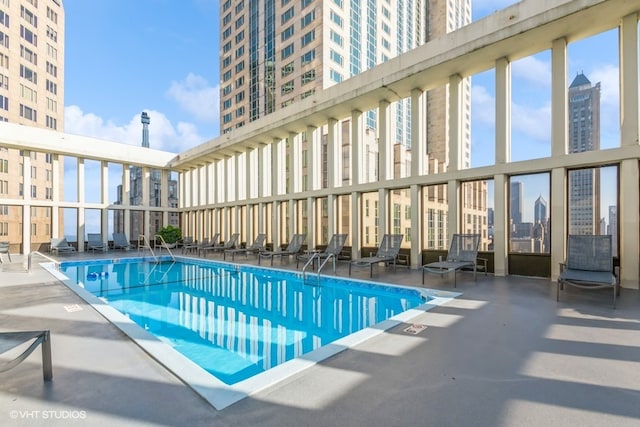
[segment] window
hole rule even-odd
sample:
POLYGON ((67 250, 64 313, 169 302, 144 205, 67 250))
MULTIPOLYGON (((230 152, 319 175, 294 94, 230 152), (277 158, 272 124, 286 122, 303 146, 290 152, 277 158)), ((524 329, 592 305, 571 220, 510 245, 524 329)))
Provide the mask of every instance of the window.
POLYGON ((241 1, 236 5, 235 10, 236 16, 244 7, 244 1, 241 1))
POLYGON ((232 103, 231 99, 228 99, 223 102, 223 109, 225 110, 230 108, 232 104, 232 103))
POLYGON ((223 75, 223 80, 224 82, 228 81, 231 77, 231 70, 227 70, 223 75))
POLYGON ((301 43, 302 47, 305 47, 315 39, 315 30, 312 30, 301 37, 301 43))
POLYGON ((48 200, 52 200, 52 188, 45 188, 45 198, 48 200))
POLYGON ((285 11, 281 16, 281 24, 283 25, 291 19, 294 15, 294 6, 292 6, 292 7, 285 11))
POLYGON ((7 180, 0 180, 0 194, 8 194, 8 185, 9 185, 7 180))
POLYGON ((340 27, 342 28, 343 26, 343 18, 334 11, 332 9, 330 12, 330 17, 331 21, 332 21, 340 27))
POLYGON ((33 12, 23 6, 21 6, 21 18, 22 18, 27 22, 36 28, 37 28, 37 16, 35 16, 33 12))
POLYGON ((223 59, 223 68, 225 68, 229 66, 231 62, 231 58, 232 57, 228 56, 223 59))
POLYGON ((32 70, 29 68, 21 64, 20 69, 20 76, 28 81, 33 82, 31 83, 37 84, 37 73, 32 70))
POLYGON ((0 45, 5 47, 8 48, 9 48, 9 36, 0 31, 0 45))
POLYGON ((236 59, 244 55, 245 49, 244 45, 237 48, 235 54, 236 59))
POLYGON ((0 159, 0 173, 7 173, 9 172, 8 161, 7 159, 0 159))
POLYGON ((281 53, 281 59, 283 59, 287 58, 293 54, 294 52, 294 47, 293 43, 291 44, 290 44, 283 49, 281 53))
POLYGON ((46 90, 54 94, 57 94, 57 84, 47 79, 46 82, 46 90))
POLYGON ((244 100, 245 96, 245 92, 243 90, 235 95, 235 102, 238 103, 244 100))
POLYGON ((47 115, 46 118, 46 127, 55 130, 57 130, 57 119, 47 115))
POLYGON ((223 27, 224 27, 230 23, 232 18, 231 13, 227 13, 223 18, 223 27))
POLYGON ((294 26, 292 25, 283 30, 283 31, 281 35, 281 41, 284 41, 290 38, 294 33, 294 26))
POLYGON ((37 65, 37 54, 35 53, 31 50, 22 45, 20 46, 21 50, 21 57, 35 65, 37 65))
POLYGON ((37 111, 29 107, 22 104, 20 104, 20 116, 28 120, 35 121, 33 122, 37 121, 37 111))
POLYGON ((313 2, 313 0, 302 0, 301 4, 301 8, 303 9, 305 8, 313 2))
POLYGON ((244 68, 245 63, 246 62, 242 61, 238 63, 237 63, 235 67, 235 71, 236 73, 240 73, 244 68))
POLYGON ((333 3, 337 5, 338 7, 342 9, 343 7, 343 0, 333 0, 333 3))
POLYGON ((51 27, 47 26, 46 34, 48 38, 54 42, 57 42, 57 32, 53 29, 51 27))
POLYGON ((315 9, 314 9, 303 17, 301 20, 301 28, 303 28, 310 24, 310 23, 314 21, 315 17, 315 9))
POLYGON ((343 78, 342 74, 333 69, 331 69, 330 72, 330 77, 334 82, 338 83, 342 82, 343 78))
POLYGON ((9 28, 9 15, 4 12, 5 11, 0 10, 0 24, 5 26, 5 27, 9 28))
POLYGON ((24 85, 20 85, 21 87, 21 97, 26 100, 32 102, 37 103, 37 92, 34 90, 24 85))
POLYGON ((0 88, 7 89, 8 89, 8 84, 9 80, 8 76, 6 76, 2 74, 0 74, 0 88))
POLYGON ((301 65, 303 65, 303 66, 309 63, 315 59, 315 49, 313 49, 305 53, 301 56, 301 65))
POLYGON ((47 16, 52 22, 57 23, 57 14, 54 10, 49 7, 47 7, 47 16))
POLYGON ((330 59, 341 66, 343 65, 343 56, 338 53, 332 49, 330 51, 330 59))
POLYGON ((50 58, 57 59, 57 49, 53 46, 47 43, 47 54, 50 58))
POLYGON ((281 94, 284 95, 289 93, 293 91, 294 87, 294 83, 293 81, 289 81, 289 82, 284 83, 281 88, 281 94))
POLYGON ((315 80, 316 76, 316 71, 317 70, 313 69, 304 73, 301 77, 301 83, 302 85, 306 84, 315 80))
POLYGON ((242 15, 236 20, 235 24, 235 28, 236 30, 240 28, 244 23, 244 15, 242 15))
POLYGON ((57 66, 47 61, 46 65, 46 69, 47 73, 53 76, 53 77, 57 77, 57 66))
POLYGON ((37 35, 33 33, 33 32, 22 25, 20 27, 20 32, 21 38, 37 47, 37 35))
POLYGON ((242 41, 244 40, 245 34, 244 30, 242 30, 236 35, 235 39, 235 43, 238 44, 242 41))
POLYGON ((223 121, 225 124, 230 122, 232 120, 232 116, 231 113, 228 113, 223 116, 223 121))
POLYGON ((231 93, 231 85, 227 85, 223 87, 223 95, 225 96, 231 93))
POLYGON ((310 96, 314 94, 315 92, 315 88, 304 92, 301 96, 301 99, 305 99, 305 98, 310 96))
POLYGON ((227 27, 223 32, 222 36, 223 40, 225 40, 229 38, 231 34, 231 27, 227 27))
POLYGON ((7 111, 8 111, 8 105, 9 101, 8 97, 6 97, 2 95, 0 95, 0 109, 7 111))
POLYGON ((237 79, 236 78, 235 87, 238 88, 244 85, 245 78, 243 77, 245 76, 242 76, 237 79))
POLYGON ((334 31, 332 29, 330 32, 330 36, 331 40, 337 44, 337 45, 342 47, 343 45, 343 40, 342 36, 341 36, 334 31))
POLYGON ((281 72, 281 77, 285 77, 291 74, 294 70, 294 62, 291 62, 282 67, 281 72))
POLYGON ((227 41, 223 46, 223 51, 224 53, 228 53, 231 49, 232 45, 230 41, 227 41))
POLYGON ((236 110, 235 114, 236 118, 242 117, 245 113, 245 107, 240 107, 236 110))
POLYGON ((36 198, 37 196, 37 187, 35 185, 31 185, 31 196, 32 198, 36 198))

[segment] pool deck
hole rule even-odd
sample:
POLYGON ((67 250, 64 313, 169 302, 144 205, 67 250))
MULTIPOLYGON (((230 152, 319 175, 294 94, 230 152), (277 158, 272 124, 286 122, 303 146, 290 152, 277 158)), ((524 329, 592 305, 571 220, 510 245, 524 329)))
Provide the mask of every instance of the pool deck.
MULTIPOLYGON (((459 298, 422 314, 414 321, 427 327, 415 336, 404 331, 408 325, 400 325, 218 412, 151 357, 69 289, 35 264, 32 273, 24 273, 21 256, 12 254, 13 262, 0 264, 0 331, 51 329, 54 382, 43 383, 40 348, 16 368, 0 374, 0 424, 6 426, 60 425, 317 426, 637 426, 640 422, 640 292, 623 288, 615 311, 610 291, 563 290, 559 304, 555 299, 556 285, 548 280, 478 275, 476 282, 470 273, 459 273, 457 290, 463 293, 459 298)), ((421 272, 399 268, 396 272, 374 267, 374 280, 421 287, 421 272)), ((453 290, 452 277, 427 276, 427 288, 453 290)), ((102 258, 102 254, 61 255, 60 259, 102 258)), ((368 279, 368 269, 354 269, 354 277, 368 279)), ((338 275, 348 276, 345 263, 339 267, 338 275)), ((281 266, 295 268, 295 262, 281 266)), ((219 261, 220 255, 209 255, 219 261)))

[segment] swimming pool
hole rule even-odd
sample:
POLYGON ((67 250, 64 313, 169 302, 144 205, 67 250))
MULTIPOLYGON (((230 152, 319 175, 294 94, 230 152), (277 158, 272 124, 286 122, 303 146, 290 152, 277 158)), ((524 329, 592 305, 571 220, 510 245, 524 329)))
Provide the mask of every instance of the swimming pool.
POLYGON ((174 262, 166 259, 159 263, 145 261, 139 258, 118 259, 61 263, 60 270, 66 283, 97 308, 118 326, 127 318, 126 332, 158 360, 173 371, 187 371, 185 375, 175 373, 202 395, 203 371, 210 375, 217 391, 226 390, 232 394, 211 399, 211 384, 205 386, 207 398, 218 410, 281 377, 293 373, 365 339, 374 332, 383 330, 399 322, 398 318, 414 309, 423 310, 456 294, 445 292, 434 293, 419 289, 391 286, 324 275, 319 281, 314 274, 304 281, 299 273, 266 268, 184 258, 174 262), (197 379, 195 386, 185 377, 197 379), (185 358, 178 358, 176 369, 176 351, 185 358), (131 321, 140 327, 133 331, 131 321), (393 323, 384 327, 385 322, 393 323))

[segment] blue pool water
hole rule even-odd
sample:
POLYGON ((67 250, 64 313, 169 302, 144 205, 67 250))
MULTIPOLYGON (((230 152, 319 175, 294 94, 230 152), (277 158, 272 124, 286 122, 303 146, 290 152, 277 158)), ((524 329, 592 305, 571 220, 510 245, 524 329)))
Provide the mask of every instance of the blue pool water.
POLYGON ((60 269, 67 277, 124 314, 137 324, 165 342, 226 384, 234 384, 358 331, 425 303, 429 298, 417 290, 324 276, 319 282, 313 274, 304 281, 298 273, 248 266, 195 260, 152 262, 144 262, 137 259, 111 260, 62 263, 60 269))

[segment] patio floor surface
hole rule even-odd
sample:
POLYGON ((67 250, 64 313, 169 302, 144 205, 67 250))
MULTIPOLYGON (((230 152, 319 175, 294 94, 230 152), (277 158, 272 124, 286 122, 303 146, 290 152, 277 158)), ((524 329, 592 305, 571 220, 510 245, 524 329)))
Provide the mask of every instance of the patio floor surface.
MULTIPOLYGON (((640 292, 623 288, 615 311, 610 290, 588 291, 570 288, 562 292, 559 304, 555 300, 556 284, 546 279, 478 275, 477 282, 467 273, 458 274, 458 290, 464 294, 451 302, 420 315, 415 321, 428 327, 415 336, 405 332, 402 324, 218 412, 64 285, 36 264, 30 274, 24 272, 20 255, 13 255, 13 262, 0 265, 0 331, 51 329, 54 381, 43 383, 40 348, 19 366, 0 375, 0 424, 6 426, 106 425, 263 426, 639 426, 640 417, 640 292)), ((374 280, 420 287, 421 272, 400 268, 395 272, 374 268, 374 280)), ((428 276, 426 287, 453 290, 452 277, 428 276)), ((354 276, 368 280, 368 269, 355 269, 354 276)), ((79 254, 60 258, 95 257, 100 255, 79 254)), ((341 265, 337 274, 347 277, 347 266, 341 265)), ((282 264, 284 268, 295 268, 295 262, 282 264)))

